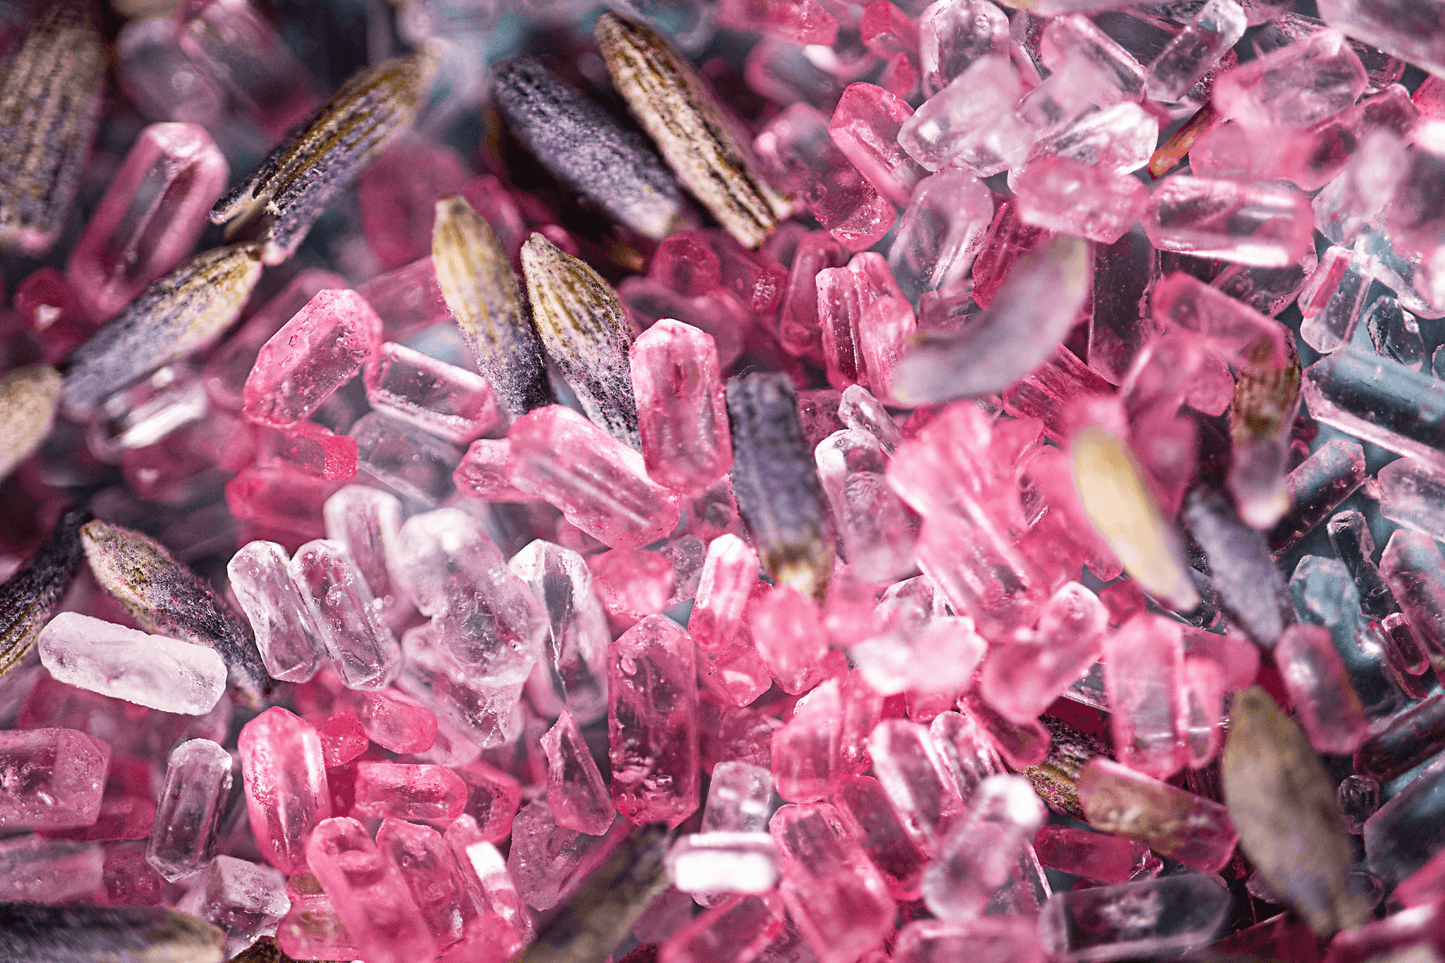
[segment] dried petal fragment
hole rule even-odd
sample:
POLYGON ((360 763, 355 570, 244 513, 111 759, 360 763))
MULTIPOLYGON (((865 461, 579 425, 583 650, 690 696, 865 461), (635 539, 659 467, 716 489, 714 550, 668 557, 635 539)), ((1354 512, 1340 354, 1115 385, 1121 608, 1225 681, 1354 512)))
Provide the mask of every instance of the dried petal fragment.
POLYGON ((92 517, 87 509, 80 508, 67 511, 57 522, 45 544, 18 570, 0 586, 0 676, 21 661, 34 643, 41 628, 68 589, 84 557, 79 530, 92 517))
POLYGON ((255 244, 241 244, 202 252, 176 270, 149 285, 134 301, 72 354, 61 390, 61 402, 68 417, 84 421, 106 396, 167 363, 207 345, 237 318, 261 272, 260 247, 255 244))
POLYGON ((332 197, 347 187, 388 142, 411 121, 422 101, 440 58, 432 51, 427 49, 389 60, 360 71, 339 88, 326 105, 273 149, 257 170, 213 207, 210 217, 214 224, 227 224, 226 236, 229 240, 257 215, 265 214, 263 259, 268 266, 283 263, 297 248, 332 197))
POLYGON ((66 223, 79 184, 82 166, 94 138, 105 78, 105 42, 96 28, 91 3, 61 0, 48 6, 0 71, 0 178, 0 248, 18 248, 26 254, 41 255, 51 248, 66 223))
POLYGON ((140 533, 98 520, 87 523, 80 533, 86 556, 97 581, 126 607, 127 611, 144 629, 215 649, 227 664, 231 686, 258 704, 271 685, 248 627, 208 585, 157 542, 140 533))
POLYGON ((44 441, 53 424, 61 388, 61 377, 55 369, 45 365, 13 369, 0 380, 0 481, 5 478, 44 441))
POLYGON ((1243 850, 1263 874, 1271 890, 1301 914, 1319 937, 1326 938, 1341 930, 1363 925, 1371 916, 1369 904, 1362 896, 1348 892, 1346 875, 1353 858, 1337 796, 1330 779, 1305 736, 1263 689, 1253 685, 1235 694, 1231 714, 1231 726, 1221 763, 1224 795, 1243 850))
POLYGON ((650 238, 661 240, 685 225, 687 218, 676 184, 644 138, 618 124, 600 106, 553 74, 535 58, 515 57, 496 68, 492 83, 493 96, 511 131, 552 174, 593 201, 617 221, 650 238))
POLYGON ((606 12, 599 18, 594 31, 614 84, 682 182, 742 245, 756 250, 790 209, 790 201, 767 186, 753 169, 753 160, 699 76, 660 34, 645 26, 606 12))
POLYGON ((548 355, 557 364, 591 420, 633 448, 640 449, 636 408, 632 391, 629 352, 631 337, 624 309, 613 288, 588 264, 566 253, 538 233, 533 233, 522 247, 521 259, 536 327, 548 355))

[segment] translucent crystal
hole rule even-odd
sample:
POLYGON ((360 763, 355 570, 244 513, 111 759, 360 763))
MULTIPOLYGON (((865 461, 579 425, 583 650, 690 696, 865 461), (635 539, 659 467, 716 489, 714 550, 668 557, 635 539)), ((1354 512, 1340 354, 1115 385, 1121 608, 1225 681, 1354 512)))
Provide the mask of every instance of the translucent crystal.
POLYGON ((899 222, 889 253, 889 266, 901 289, 912 299, 927 291, 955 289, 965 281, 981 246, 994 213, 993 199, 978 180, 965 171, 946 169, 921 180, 906 200, 907 208, 899 222))
POLYGON ((1289 189, 1265 184, 1251 184, 1176 175, 1153 192, 1141 218, 1151 242, 1158 249, 1267 267, 1285 267, 1302 258, 1312 244, 1313 214, 1305 197, 1289 189))
POLYGON ((368 400, 373 407, 412 423, 441 438, 459 444, 465 444, 492 428, 500 417, 490 389, 484 379, 470 371, 436 360, 403 345, 385 341, 374 358, 367 362, 365 373, 368 400))
POLYGON ((402 819, 420 822, 435 821, 447 823, 461 814, 467 798, 466 784, 454 772, 442 766, 364 762, 357 765, 353 814, 361 817, 402 819))
POLYGON ((1006 54, 1009 34, 1008 19, 999 7, 985 0, 936 0, 918 16, 918 52, 920 56, 924 94, 929 97, 941 90, 978 60, 985 56, 1006 54))
POLYGON ((720 377, 716 345, 708 334, 682 322, 662 319, 638 337, 630 349, 633 392, 636 400, 643 455, 650 478, 673 490, 694 495, 706 490, 731 467, 732 450, 720 377))
POLYGON ((682 837, 670 849, 667 856, 668 875, 674 886, 682 892, 700 894, 745 893, 765 893, 775 888, 779 877, 778 854, 772 839, 766 831, 753 832, 705 832, 682 837))
POLYGON ((311 610, 290 575, 289 562, 284 549, 274 542, 253 541, 240 548, 228 563, 227 570, 232 590, 251 624, 259 651, 270 675, 280 681, 307 682, 320 667, 325 649, 319 638, 311 610))
POLYGON ((1194 86, 1242 36, 1247 25, 1246 11, 1234 0, 1213 0, 1204 5, 1148 66, 1145 88, 1150 98, 1171 103, 1182 99, 1194 86))
POLYGON ((171 751, 154 824, 145 853, 146 862, 168 880, 174 882, 200 871, 215 854, 217 836, 231 790, 233 762, 230 754, 218 744, 204 739, 192 739, 171 751))
POLYGON ((1391 715, 1402 706, 1403 696, 1382 648, 1365 629, 1358 590, 1343 563, 1335 559, 1307 555, 1299 561, 1288 586, 1302 622, 1323 626, 1330 634, 1335 648, 1368 717, 1375 719, 1391 715))
POLYGON ((221 854, 211 861, 191 891, 178 906, 226 931, 226 952, 233 955, 249 947, 261 937, 273 935, 281 919, 291 907, 286 892, 286 877, 275 869, 221 854))
POLYGON ((109 745, 81 731, 64 728, 39 728, 28 730, 12 730, 0 733, 0 825, 9 830, 60 828, 92 825, 99 816, 111 753, 109 745))
POLYGON ((1286 630, 1274 648, 1274 657, 1297 712, 1300 723, 1308 734, 1312 745, 1321 752, 1343 754, 1352 752, 1368 730, 1368 720, 1327 630, 1315 625, 1295 625, 1286 630))
POLYGON ((549 805, 559 825, 593 835, 603 835, 615 818, 616 811, 607 787, 576 724, 564 709, 558 720, 542 739, 542 747, 547 756, 549 805))
POLYGON ((316 826, 331 815, 331 803, 320 740, 314 728, 287 710, 274 706, 246 724, 239 735, 238 749, 251 828, 263 857, 283 872, 292 873, 307 866, 307 842, 316 826))
POLYGON ((994 892, 1008 885, 1026 848, 1046 817, 1046 809, 1025 778, 999 775, 986 778, 971 797, 969 812, 954 823, 940 844, 938 854, 925 871, 922 882, 923 897, 930 910, 941 919, 968 920, 985 915, 986 907, 994 892))
POLYGON ((1159 853, 1201 872, 1216 872, 1230 860, 1238 837, 1225 806, 1129 769, 1098 756, 1087 763, 1077 781, 1078 798, 1089 824, 1099 830, 1143 842, 1159 853))
POLYGON ((1231 902, 1230 894, 1217 876, 1193 872, 1173 876, 1061 893, 1051 896, 1040 917, 1040 936, 1048 952, 1063 959, 1079 961, 1128 959, 1142 955, 1177 953, 1197 948, 1210 942, 1223 921, 1231 902))
POLYGON ((605 613, 594 592, 591 572, 580 555, 549 542, 539 540, 528 544, 511 559, 509 566, 542 604, 548 623, 544 638, 545 656, 552 675, 554 692, 560 691, 573 717, 586 723, 599 717, 606 711, 606 655, 610 637, 605 613))
POLYGON ((422 914, 428 929, 439 947, 458 943, 465 935, 467 926, 478 914, 462 870, 445 838, 435 829, 396 819, 384 819, 376 837, 376 843, 387 863, 398 871, 422 914))
POLYGON ((1007 57, 991 54, 977 59, 929 100, 900 128, 899 143, 923 167, 934 172, 948 166, 961 166, 983 178, 1015 166, 1024 159, 1032 138, 1026 124, 1013 116, 1013 109, 1022 91, 1018 73, 1007 57))
POLYGON ((291 560, 291 576, 309 606, 318 633, 342 682, 352 688, 378 689, 387 685, 399 669, 401 658, 400 646, 391 631, 382 624, 370 590, 344 545, 326 540, 316 540, 301 546, 291 560))
POLYGON ((914 112, 906 102, 883 88, 868 83, 854 83, 845 90, 829 124, 829 132, 833 142, 848 160, 852 162, 879 193, 895 204, 907 204, 917 185, 927 174, 898 143, 898 132, 914 112))

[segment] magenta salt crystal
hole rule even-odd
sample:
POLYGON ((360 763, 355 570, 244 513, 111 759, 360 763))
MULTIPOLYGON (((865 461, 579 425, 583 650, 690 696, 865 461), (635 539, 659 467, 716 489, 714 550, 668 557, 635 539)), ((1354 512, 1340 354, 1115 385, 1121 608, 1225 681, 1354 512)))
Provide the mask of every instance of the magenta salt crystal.
POLYGON ((923 899, 931 911, 941 919, 968 920, 985 915, 985 907, 997 891, 1010 887, 1020 870, 1020 861, 1048 813, 1027 780, 1018 776, 1002 775, 986 778, 971 797, 969 810, 957 819, 940 842, 937 855, 925 871, 922 882, 923 899))
POLYGON ((364 762, 358 764, 355 788, 355 802, 352 813, 360 817, 390 818, 423 822, 449 822, 461 814, 467 798, 466 784, 453 771, 441 766, 364 762))
POLYGON ((386 269, 394 269, 428 255, 431 251, 436 204, 439 199, 462 192, 471 177, 457 152, 412 133, 406 133, 371 162, 356 181, 361 225, 369 249, 386 269))
POLYGON ((287 895, 292 901, 291 909, 277 926, 277 941, 283 952, 296 958, 319 957, 351 958, 360 956, 359 950, 349 936, 331 900, 322 889, 321 884, 309 870, 290 877, 287 886, 287 895))
POLYGON ((381 319, 355 291, 321 291, 263 345, 245 385, 243 410, 249 421, 287 431, 309 417, 337 389, 356 374, 377 349, 382 337, 381 319))
POLYGON ((665 319, 657 322, 634 341, 630 350, 633 392, 636 399, 643 454, 649 477, 675 491, 696 495, 706 490, 731 468, 731 442, 715 344, 708 334, 682 322, 665 319))
POLYGON ((1083 676, 1102 654, 1107 627, 1107 611, 1096 595, 1075 581, 1058 588, 1045 605, 1036 630, 995 642, 983 664, 980 685, 983 697, 1008 720, 1023 724, 1036 718, 1077 679, 1083 676))
POLYGON ((941 0, 930 5, 919 15, 917 27, 917 47, 921 63, 923 91, 926 97, 934 95, 979 59, 991 55, 1007 55, 1010 24, 1003 10, 986 0, 941 0))
POLYGON ((317 729, 322 746, 324 759, 328 769, 337 768, 355 760, 368 750, 370 741, 358 717, 354 712, 347 711, 335 715, 317 729))
POLYGON ((351 710, 367 739, 395 753, 422 753, 431 748, 439 728, 435 715, 424 706, 404 694, 388 688, 376 692, 343 690, 337 693, 336 705, 351 710))
POLYGON ((427 928, 439 947, 450 946, 464 937, 467 924, 477 913, 462 871, 445 839, 436 829, 388 817, 382 823, 376 837, 376 844, 389 865, 398 871, 421 912, 427 928))
POLYGON ((145 128, 116 174, 68 260, 67 275, 94 318, 107 318, 123 307, 149 283, 176 266, 191 251, 208 222, 210 208, 226 189, 230 169, 223 155, 203 128, 188 124, 156 124, 145 128))
POLYGON ((1207 945, 1221 925, 1232 901, 1224 882, 1216 874, 1184 873, 1173 876, 1072 891, 1052 896, 1039 920, 1039 934, 1046 950, 1055 957, 1074 961, 1119 960, 1144 956, 1177 954, 1207 945))
POLYGON ((889 265, 902 290, 914 297, 928 291, 955 291, 967 282, 969 270, 982 245, 994 213, 994 202, 987 189, 967 171, 946 169, 922 180, 913 192, 898 226, 889 254, 889 265))
POLYGON ((453 323, 454 319, 445 301, 438 281, 432 256, 428 255, 412 262, 377 275, 357 286, 356 291, 382 320, 384 336, 395 339, 438 324, 453 323))
POLYGON ((222 854, 212 860, 184 898, 177 904, 177 908, 221 928, 226 934, 226 952, 236 954, 254 944, 259 937, 274 935, 281 918, 289 911, 290 901, 285 892, 286 877, 273 868, 222 854))
POLYGON ((837 38, 839 26, 837 19, 818 0, 722 0, 717 11, 719 25, 736 30, 755 30, 776 36, 800 45, 809 44, 832 45, 837 38))
POLYGON ((964 922, 929 919, 915 920, 899 929, 894 946, 893 959, 899 963, 936 963, 965 958, 981 963, 1038 963, 1047 958, 1032 921, 989 917, 979 920, 964 922))
POLYGON ((400 870, 389 864, 381 850, 357 820, 345 817, 324 820, 317 828, 307 848, 308 865, 321 884, 350 936, 368 963, 399 963, 436 956, 435 942, 400 870))
POLYGON ((674 570, 669 560, 658 553, 631 549, 622 550, 614 549, 590 557, 588 563, 593 573, 596 593, 614 624, 623 627, 629 626, 644 616, 661 612, 674 592, 674 570))
POLYGON ((843 700, 837 680, 830 680, 818 686, 798 702, 792 718, 773 734, 771 742, 771 767, 777 791, 782 798, 794 802, 815 802, 833 794, 845 774, 842 753, 843 725, 843 700))
POLYGON ((1212 0, 1204 5, 1148 65, 1146 77, 1146 91, 1151 99, 1166 102, 1178 102, 1218 63, 1220 58, 1241 38, 1248 24, 1245 11, 1236 0, 1212 0))
POLYGON ((169 881, 174 882, 200 871, 215 854, 218 833, 231 790, 233 763, 231 755, 217 743, 204 739, 193 739, 179 745, 171 752, 150 838, 145 851, 146 862, 169 881))
POLYGON ((613 548, 638 548, 670 533, 680 518, 677 495, 648 479, 643 456, 615 439, 572 410, 553 405, 533 411, 514 422, 508 434, 512 445, 511 482, 520 490, 555 505, 576 526, 613 548))
POLYGON ((774 813, 769 829, 783 858, 782 896, 791 916, 822 963, 850 963, 880 945, 892 928, 895 908, 884 879, 848 831, 837 811, 829 804, 802 805, 790 803, 774 813))
POLYGON ((557 905, 594 868, 604 859, 618 831, 612 829, 607 836, 593 836, 557 825, 545 800, 538 800, 522 808, 513 822, 513 838, 505 867, 518 892, 527 905, 539 910, 547 910, 557 905))
POLYGON ((914 112, 906 102, 883 88, 868 83, 854 83, 845 90, 829 124, 829 132, 834 144, 880 194, 896 205, 907 204, 917 185, 928 173, 898 144, 898 132, 914 112))
POLYGON ((399 600, 400 590, 395 584, 388 567, 401 523, 402 507, 399 499, 389 493, 365 486, 351 485, 340 490, 326 500, 323 511, 328 540, 343 544, 361 572, 374 597, 388 610, 399 600))
POLYGON ((743 625, 743 617, 750 597, 759 580, 759 561, 756 551, 738 536, 727 533, 709 543, 694 605, 689 616, 688 629, 694 640, 707 652, 722 651, 730 647, 743 625))
POLYGON ((411 423, 445 440, 464 445, 498 424, 500 415, 489 385, 477 374, 435 359, 403 345, 385 342, 365 366, 365 380, 368 401, 374 408, 411 423))
POLYGON ((574 718, 590 722, 606 713, 607 649, 611 639, 605 613, 594 591, 592 575, 583 558, 576 552, 545 541, 537 540, 527 545, 512 558, 508 565, 541 603, 547 618, 544 646, 554 694, 560 694, 574 718))
POLYGON ((147 16, 130 19, 117 34, 115 46, 117 83, 124 94, 148 120, 204 124, 217 121, 226 107, 226 94, 218 80, 200 68, 180 46, 176 21, 168 16, 147 16))
POLYGON ((1147 191, 1137 179, 1063 157, 1046 157, 1031 162, 1016 176, 1014 186, 1018 199, 1018 209, 1025 222, 1060 233, 1072 234, 1107 244, 1118 242, 1137 219, 1147 201, 1147 191))
POLYGON ((1158 249, 1267 267, 1284 267, 1304 257, 1312 243, 1313 217, 1306 197, 1288 188, 1191 177, 1174 176, 1154 191, 1141 219, 1151 241, 1158 249))
POLYGON ((307 603, 319 636, 342 682, 350 688, 379 689, 388 684, 400 668, 401 658, 400 646, 392 632, 383 623, 369 588, 344 545, 319 538, 299 547, 290 564, 291 576, 307 603))
POLYGON ((1319 353, 1328 353, 1346 345, 1351 341, 1367 295, 1370 279, 1364 271, 1360 258, 1348 249, 1332 247, 1320 258, 1318 267, 1306 282, 1299 295, 1299 304, 1305 319, 1301 327, 1301 337, 1319 353))
POLYGON ((533 500, 530 496, 511 485, 509 467, 511 445, 507 439, 483 439, 472 442, 453 473, 453 481, 459 493, 465 496, 491 502, 506 502, 519 503, 533 500))
POLYGON ((887 794, 877 780, 866 776, 856 776, 845 779, 831 799, 849 832, 854 835, 867 857, 882 874, 896 900, 913 900, 919 897, 919 886, 928 858, 916 844, 903 824, 887 794))
POLYGON ((559 825, 592 835, 603 835, 615 818, 616 810, 605 783, 576 724, 564 709, 555 725, 542 738, 542 746, 547 758, 549 804, 559 825))
POLYGON ((1392 534, 1381 558, 1380 569, 1388 584, 1395 600, 1409 621, 1410 628, 1435 661, 1445 653, 1445 576, 1445 562, 1435 541, 1426 535, 1417 532, 1398 530, 1392 534))
MULTIPOLYGON (((499 916, 519 940, 530 940, 533 934, 532 920, 509 870, 509 864, 500 854, 494 845, 480 836, 471 817, 463 815, 447 828, 445 838, 462 870, 462 874, 479 910, 499 916)), ((524 842, 524 833, 519 831, 518 842, 512 847, 515 854, 518 846, 536 842, 531 840, 524 842)), ((528 826, 520 825, 518 830, 525 830, 528 826)))
POLYGON ((753 145, 763 173, 777 188, 798 193, 800 201, 824 228, 851 250, 864 250, 888 232, 896 218, 895 210, 833 143, 828 132, 828 118, 818 110, 805 104, 793 104, 770 122, 756 137, 753 145))
POLYGON ((694 649, 688 634, 661 615, 647 616, 611 644, 609 651, 609 725, 613 800, 620 814, 637 825, 658 820, 675 826, 697 809, 700 801, 698 727, 694 649))
POLYGON ((925 726, 901 720, 885 720, 875 727, 868 741, 868 751, 873 764, 873 771, 910 836, 924 852, 933 853, 945 827, 964 810, 964 800, 950 770, 938 753, 925 726))
POLYGON ((672 234, 659 243, 649 263, 648 278, 662 284, 687 297, 699 297, 720 286, 722 280, 720 259, 707 238, 698 231, 682 230, 672 234))
POLYGON ((1297 715, 1313 746, 1321 752, 1347 754, 1353 751, 1368 731, 1369 724, 1346 669, 1334 647, 1328 630, 1316 625, 1295 625, 1286 630, 1273 650, 1274 658, 1295 707, 1297 715))
MULTIPOLYGON (((857 428, 831 434, 814 449, 819 475, 833 512, 834 523, 839 531, 842 553, 858 576, 884 581, 911 574, 915 569, 912 550, 917 521, 888 484, 886 478, 887 454, 881 442, 871 434, 857 428)), ((867 391, 858 386, 850 386, 849 390, 867 391)))
POLYGON ((1341 33, 1333 30, 1323 30, 1223 73, 1213 88, 1212 103, 1221 116, 1258 124, 1265 124, 1286 129, 1311 126, 1352 105, 1367 86, 1366 76, 1357 56, 1341 33))
POLYGON ((283 872, 292 873, 307 866, 307 841, 317 824, 331 816, 331 803, 320 740, 314 728, 287 710, 274 706, 246 724, 239 733, 238 749, 250 822, 261 856, 283 872))
POLYGON ((1033 137, 1026 124, 1012 115, 1023 89, 1017 71, 1006 56, 990 55, 981 57, 921 106, 899 131, 899 143, 922 167, 933 171, 959 165, 983 178, 1013 167, 1024 159, 1033 137))
POLYGON ((791 694, 799 694, 813 688, 819 680, 820 663, 828 653, 828 639, 822 628, 818 606, 794 587, 783 585, 766 592, 749 606, 747 617, 748 627, 758 651, 780 688, 791 694))
POLYGON ((1159 616, 1141 613, 1104 640, 1103 653, 1115 748, 1121 762, 1133 769, 1164 779, 1178 770, 1183 761, 1175 727, 1182 710, 1180 703, 1184 653, 1178 623, 1159 616))
POLYGON ((49 839, 36 835, 25 835, 0 842, 0 899, 10 902, 60 904, 88 899, 103 880, 104 852, 98 842, 49 839))
POLYGON ((1123 883, 1133 878, 1150 853, 1144 844, 1113 836, 1062 826, 1043 826, 1035 835, 1033 844, 1040 861, 1044 866, 1100 883, 1123 883))
POLYGON ((780 932, 784 924, 782 908, 775 897, 739 895, 718 904, 695 918, 668 938, 657 950, 659 963, 751 963, 780 932))
POLYGON ((820 350, 820 307, 817 277, 823 269, 844 267, 849 259, 848 249, 825 231, 808 232, 798 243, 778 319, 778 341, 786 352, 801 357, 815 357, 820 350))
POLYGON ((14 730, 0 733, 0 825, 9 830, 60 828, 92 825, 99 816, 111 751, 108 744, 81 731, 64 728, 40 728, 26 731, 14 730))

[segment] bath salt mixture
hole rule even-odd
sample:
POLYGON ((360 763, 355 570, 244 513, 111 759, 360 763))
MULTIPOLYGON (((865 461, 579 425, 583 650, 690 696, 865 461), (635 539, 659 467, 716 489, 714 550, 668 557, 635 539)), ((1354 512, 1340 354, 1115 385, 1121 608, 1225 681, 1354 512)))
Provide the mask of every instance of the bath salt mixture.
POLYGON ((1445 960, 1445 43, 1445 12, 1406 0, 675 0, 311 0, 0 0, 0 961, 434 963, 1069 963, 1178 959, 1340 963, 1445 960))

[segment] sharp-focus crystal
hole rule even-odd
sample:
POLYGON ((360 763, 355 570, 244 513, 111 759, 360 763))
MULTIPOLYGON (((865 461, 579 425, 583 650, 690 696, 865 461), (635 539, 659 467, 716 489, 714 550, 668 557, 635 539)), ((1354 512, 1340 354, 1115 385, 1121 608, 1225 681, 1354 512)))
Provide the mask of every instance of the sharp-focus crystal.
POLYGON ((574 718, 588 723, 606 712, 606 660, 610 634, 605 613, 594 592, 592 574, 580 554, 540 539, 527 545, 510 560, 509 566, 542 604, 548 623, 544 639, 545 655, 551 672, 554 692, 561 695, 574 718))
POLYGON ((1113 836, 1060 826, 1043 826, 1035 836, 1033 844, 1042 865, 1104 884, 1115 884, 1127 882, 1134 877, 1150 854, 1148 847, 1140 843, 1113 836))
POLYGON ((375 408, 414 424, 439 437, 458 444, 466 444, 497 424, 499 416, 491 391, 485 380, 470 371, 436 360, 403 345, 386 342, 366 364, 365 375, 368 401, 375 408))
POLYGON ((29 730, 13 730, 0 733, 0 826, 7 830, 66 828, 92 825, 99 816, 111 753, 109 745, 81 731, 63 728, 42 728, 29 730))
POLYGON ((1323 30, 1223 73, 1214 87, 1212 102, 1222 117, 1285 128, 1309 127, 1352 105, 1368 84, 1364 70, 1343 34, 1333 30, 1323 30))
POLYGON ((983 178, 995 174, 1023 162, 1032 139, 1026 123, 1012 115, 1023 89, 1016 69, 1005 55, 991 54, 979 58, 922 105, 900 130, 898 141, 923 168, 933 171, 958 165, 983 178))
POLYGON ((849 86, 844 92, 829 124, 829 133, 834 144, 859 170, 879 193, 898 206, 907 204, 917 185, 927 174, 898 144, 898 134, 901 127, 913 115, 913 110, 899 97, 873 84, 859 83, 849 86))
POLYGON ((1299 294, 1299 303, 1305 320, 1301 327, 1301 337, 1319 353, 1328 353, 1349 344, 1364 305, 1370 281, 1358 256, 1347 249, 1332 246, 1320 259, 1318 266, 1299 294))
POLYGON ((251 827, 263 858, 284 872, 293 873, 307 866, 307 841, 317 824, 331 816, 331 803, 320 740, 314 728, 287 710, 274 706, 246 724, 240 733, 238 748, 251 827))
POLYGON ((292 682, 307 682, 319 668, 325 651, 310 609, 290 575, 289 561, 282 546, 266 541, 252 541, 238 550, 226 567, 231 588, 251 624, 260 654, 268 672, 275 679, 292 682))
POLYGON ((299 548, 290 565, 291 576, 307 603, 319 636, 344 684, 351 688, 378 689, 388 684, 400 667, 401 656, 400 647, 391 631, 382 623, 369 588, 356 565, 342 544, 325 540, 314 540, 299 548))
POLYGON ((609 725, 612 796, 619 813, 636 824, 659 821, 675 826, 697 809, 700 802, 698 725, 694 647, 686 633, 663 616, 655 615, 642 619, 609 647, 609 725))
POLYGON ((542 739, 542 746, 547 758, 547 799, 558 825, 592 835, 603 835, 614 820, 616 811, 607 787, 576 724, 569 713, 564 710, 558 720, 542 739))
POLYGON ((678 321, 663 319, 639 336, 630 349, 632 386, 637 407, 642 450, 649 477, 673 490, 696 495, 706 490, 732 467, 731 440, 715 345, 708 333, 678 321))
POLYGON ((1202 178, 1174 176, 1154 191, 1141 218, 1150 240, 1157 249, 1265 267, 1285 267, 1301 259, 1312 244, 1313 216, 1307 197, 1283 187, 1202 178))
POLYGON ((1176 739, 1176 719, 1182 714, 1183 650, 1179 623, 1147 612, 1134 617, 1105 639, 1103 658, 1115 747, 1120 761, 1130 768, 1163 779, 1173 774, 1183 764, 1182 749, 1176 739))
POLYGON ((965 170, 946 169, 921 180, 906 200, 907 208, 899 222, 889 253, 889 266, 901 289, 914 299, 926 291, 950 291, 965 283, 994 214, 994 200, 980 181, 965 170))
POLYGON ((171 752, 151 834, 146 850, 146 862, 169 881, 175 882, 201 870, 215 854, 216 839, 231 790, 233 762, 230 754, 217 743, 204 739, 193 739, 178 746, 171 752))
POLYGON ((399 819, 423 822, 437 821, 448 822, 461 814, 467 797, 466 784, 451 770, 441 766, 363 762, 357 766, 353 813, 362 817, 399 819))

